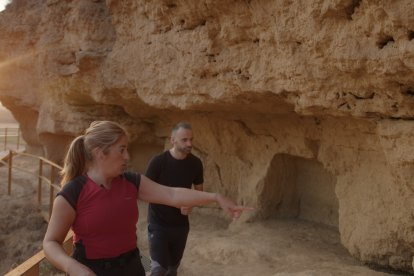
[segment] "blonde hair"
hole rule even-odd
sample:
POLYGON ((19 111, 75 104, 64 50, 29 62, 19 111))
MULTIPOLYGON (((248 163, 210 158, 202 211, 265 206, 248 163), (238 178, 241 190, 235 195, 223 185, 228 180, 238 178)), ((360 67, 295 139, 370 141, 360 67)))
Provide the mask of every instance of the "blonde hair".
POLYGON ((93 161, 92 152, 95 148, 99 148, 103 150, 104 154, 108 152, 109 147, 116 143, 122 136, 127 136, 126 132, 121 125, 111 121, 93 121, 85 131, 85 133, 75 138, 70 145, 64 161, 64 166, 61 172, 62 177, 61 184, 62 186, 75 177, 86 173, 88 164, 93 161))

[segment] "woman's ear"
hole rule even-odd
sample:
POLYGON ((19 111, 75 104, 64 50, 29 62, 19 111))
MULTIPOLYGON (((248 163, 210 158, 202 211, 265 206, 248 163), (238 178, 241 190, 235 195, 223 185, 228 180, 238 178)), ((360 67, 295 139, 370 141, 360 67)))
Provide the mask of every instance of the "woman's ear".
POLYGON ((93 149, 92 152, 93 159, 98 160, 103 158, 104 156, 104 154, 101 148, 97 147, 93 149))

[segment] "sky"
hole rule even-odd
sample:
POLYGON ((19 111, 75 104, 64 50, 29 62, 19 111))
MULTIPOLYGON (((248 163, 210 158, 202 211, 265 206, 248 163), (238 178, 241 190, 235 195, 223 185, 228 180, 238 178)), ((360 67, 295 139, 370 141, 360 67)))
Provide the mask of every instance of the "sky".
POLYGON ((6 5, 6 4, 10 2, 10 0, 0 0, 0 11, 4 10, 4 9, 6 5))

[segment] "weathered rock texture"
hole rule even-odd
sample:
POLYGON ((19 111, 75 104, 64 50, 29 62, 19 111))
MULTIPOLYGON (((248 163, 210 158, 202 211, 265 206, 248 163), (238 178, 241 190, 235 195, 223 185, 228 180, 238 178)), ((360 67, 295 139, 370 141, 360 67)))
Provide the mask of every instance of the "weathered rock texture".
POLYGON ((170 126, 179 120, 191 121, 196 136, 195 151, 204 161, 207 189, 227 193, 245 204, 257 206, 257 211, 249 216, 249 220, 283 217, 299 217, 337 227, 343 244, 353 256, 365 262, 411 271, 414 251, 414 0, 381 1, 377 0, 241 1, 205 0, 201 1, 169 0, 140 1, 132 0, 110 0, 104 1, 14 0, 4 12, 0 13, 0 100, 11 111, 22 126, 25 139, 35 149, 40 149, 56 162, 61 160, 67 143, 93 120, 110 119, 124 124, 132 134, 131 150, 134 167, 142 170, 150 156, 166 147, 170 126))

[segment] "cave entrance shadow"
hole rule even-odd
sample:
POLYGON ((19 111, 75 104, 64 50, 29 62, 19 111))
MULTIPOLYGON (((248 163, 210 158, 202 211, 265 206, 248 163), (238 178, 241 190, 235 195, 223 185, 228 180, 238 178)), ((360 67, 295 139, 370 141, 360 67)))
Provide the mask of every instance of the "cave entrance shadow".
POLYGON ((335 191, 336 177, 326 170, 320 162, 315 159, 310 159, 284 154, 276 154, 272 160, 266 175, 258 187, 260 188, 258 201, 261 206, 259 215, 262 219, 277 218, 296 218, 323 224, 338 229, 339 206, 337 197, 335 191))

